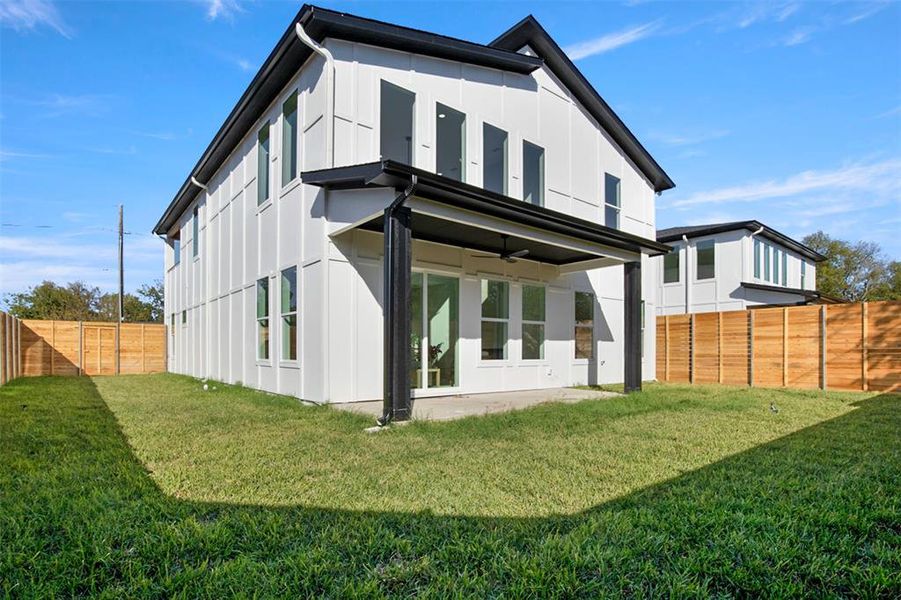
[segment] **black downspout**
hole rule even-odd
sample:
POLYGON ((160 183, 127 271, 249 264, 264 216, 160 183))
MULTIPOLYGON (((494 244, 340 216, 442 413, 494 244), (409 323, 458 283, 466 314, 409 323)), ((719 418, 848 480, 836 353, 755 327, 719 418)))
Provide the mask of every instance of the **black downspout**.
POLYGON ((383 414, 377 421, 379 426, 385 426, 393 420, 406 420, 410 418, 411 408, 411 396, 409 370, 410 356, 410 309, 412 253, 411 226, 412 210, 402 205, 414 192, 419 178, 413 174, 409 184, 384 211, 383 226, 384 241, 383 332, 384 341, 383 414))
POLYGON ((641 299, 642 295, 641 286, 641 265, 640 261, 624 263, 624 388, 625 394, 641 390, 642 386, 641 327, 641 299))

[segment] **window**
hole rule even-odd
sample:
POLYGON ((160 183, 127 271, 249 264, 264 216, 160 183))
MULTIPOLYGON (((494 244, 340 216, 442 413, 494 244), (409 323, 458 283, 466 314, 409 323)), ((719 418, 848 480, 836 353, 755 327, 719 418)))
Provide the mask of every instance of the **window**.
POLYGON ((801 264, 801 268, 800 289, 806 289, 805 285, 806 277, 806 261, 802 260, 801 264))
POLYGON ((296 266, 281 271, 281 293, 280 304, 281 318, 282 360, 297 360, 297 291, 296 266))
POLYGON ((199 207, 195 206, 193 210, 192 223, 192 254, 194 258, 197 258, 199 254, 200 229, 199 220, 199 207))
POLYGON ((698 242, 696 247, 697 251, 697 280, 707 279, 715 278, 715 242, 712 240, 698 242))
POLYGON ((523 143, 523 200, 530 203, 540 206, 544 206, 544 149, 525 140, 523 143))
POLYGON ((754 245, 753 249, 754 255, 754 278, 759 279, 761 275, 760 271, 761 269, 761 243, 758 238, 754 238, 754 245))
POLYGON ((380 101, 380 154, 383 159, 390 159, 412 165, 413 161, 413 138, 415 94, 383 80, 381 84, 380 101))
POLYGON ((256 292, 257 290, 257 309, 256 313, 257 319, 257 358, 261 360, 268 360, 270 355, 269 300, 269 287, 268 278, 262 278, 257 281, 256 292))
POLYGON ((780 280, 780 250, 777 248, 773 248, 773 283, 778 284, 780 280))
POLYGON ((679 247, 675 247, 672 251, 664 256, 663 261, 664 266, 663 275, 663 280, 664 284, 671 283, 678 283, 680 280, 680 254, 681 250, 679 247))
POLYGON ((175 312, 174 312, 170 314, 170 335, 174 337, 175 336, 176 314, 175 312))
POLYGON ((508 133, 489 124, 484 122, 483 127, 483 188, 502 194, 507 194, 508 163, 507 153, 508 133))
POLYGON ((764 244, 763 247, 764 275, 764 279, 769 282, 771 279, 770 268, 771 270, 770 261, 770 247, 768 244, 764 244))
POLYGON ((257 179, 257 200, 258 206, 264 204, 270 197, 269 182, 270 144, 270 127, 268 121, 263 128, 259 131, 257 148, 258 152, 257 179))
POLYGON ((186 310, 182 310, 181 317, 181 321, 182 325, 186 325, 187 323, 187 312, 186 310))
POLYGON ((464 169, 465 165, 465 114, 437 102, 436 107, 436 170, 437 174, 459 181, 465 181, 464 169))
POLYGON ((787 287, 788 283, 788 253, 787 255, 784 249, 782 252, 782 285, 787 287))
POLYGON ((507 358, 507 332, 509 313, 509 283, 500 281, 482 280, 481 285, 481 354, 483 360, 502 360, 507 358))
POLYGON ((593 359, 593 353, 594 297, 592 293, 576 291, 574 297, 575 324, 574 331, 575 350, 574 357, 577 359, 593 359))
POLYGON ((173 254, 173 264, 176 265, 180 264, 181 247, 179 238, 175 238, 172 240, 173 254))
POLYGON ((605 173, 605 225, 615 229, 619 229, 620 223, 620 211, 621 207, 620 200, 620 179, 612 175, 605 173))
POLYGON ((523 285, 522 292, 522 359, 529 360, 544 359, 545 328, 545 288, 541 286, 523 285))
POLYGON ((283 105, 282 158, 282 187, 297 177, 298 158, 297 154, 298 146, 298 131, 297 127, 298 107, 298 95, 296 90, 286 101, 283 105))

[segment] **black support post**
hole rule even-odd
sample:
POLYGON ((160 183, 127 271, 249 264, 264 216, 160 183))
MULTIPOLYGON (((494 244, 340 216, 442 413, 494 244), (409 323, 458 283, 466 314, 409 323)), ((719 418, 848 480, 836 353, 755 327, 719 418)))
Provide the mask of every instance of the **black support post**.
POLYGON ((625 263, 624 268, 624 391, 628 393, 641 390, 642 384, 641 329, 641 265, 640 261, 625 263))
POLYGON ((411 234, 411 209, 401 206, 391 206, 384 212, 384 410, 383 425, 392 420, 403 421, 411 417, 411 395, 409 370, 410 360, 410 316, 412 249, 411 234))

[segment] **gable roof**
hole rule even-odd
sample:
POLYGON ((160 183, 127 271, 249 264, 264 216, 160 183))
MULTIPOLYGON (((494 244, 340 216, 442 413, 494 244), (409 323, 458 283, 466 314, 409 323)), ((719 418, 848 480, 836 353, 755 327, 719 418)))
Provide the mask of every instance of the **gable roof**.
POLYGON ((691 226, 674 227, 657 230, 657 241, 663 243, 680 241, 683 237, 692 238, 739 230, 746 230, 755 232, 762 228, 760 236, 780 244, 813 261, 820 262, 825 261, 826 257, 798 241, 767 226, 756 220, 730 222, 691 226))
POLYGON ((607 132, 651 183, 657 193, 675 187, 675 183, 665 172, 568 57, 565 53, 533 16, 529 15, 493 41, 488 45, 513 51, 518 51, 528 45, 544 62, 553 73, 607 132))

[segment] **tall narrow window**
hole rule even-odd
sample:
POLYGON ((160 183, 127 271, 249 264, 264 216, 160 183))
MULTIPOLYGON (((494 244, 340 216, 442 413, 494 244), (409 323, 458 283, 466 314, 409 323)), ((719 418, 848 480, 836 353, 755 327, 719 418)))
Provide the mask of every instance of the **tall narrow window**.
POLYGON ((522 292, 522 359, 529 360, 544 359, 545 330, 545 288, 541 286, 523 285, 522 292))
POLYGON ((715 277, 715 242, 712 240, 706 240, 698 243, 696 247, 697 253, 697 266, 696 271, 698 280, 711 279, 715 277))
POLYGON ((437 102, 436 109, 436 170, 437 174, 459 181, 465 181, 464 169, 465 165, 465 114, 437 102))
POLYGON ((199 207, 195 206, 192 215, 192 255, 195 259, 199 254, 200 233, 199 214, 199 207))
POLYGON ((406 164, 413 165, 414 114, 415 94, 383 80, 381 84, 380 95, 380 154, 383 159, 390 159, 406 164))
POLYGON ((282 166, 282 187, 297 177, 298 158, 298 131, 297 127, 298 107, 298 95, 296 90, 286 101, 283 105, 282 166))
POLYGON ((680 256, 681 250, 679 247, 675 247, 670 253, 664 255, 663 262, 664 266, 663 275, 663 283, 678 283, 680 280, 680 256))
POLYGON ((481 285, 481 355, 483 360, 502 360, 507 358, 507 338, 509 314, 509 283, 500 281, 482 280, 481 285))
POLYGON ((508 136, 506 132, 487 123, 483 123, 483 187, 488 190, 507 195, 508 161, 507 155, 508 136))
POLYGON ((523 144, 523 200, 532 204, 540 206, 544 206, 544 149, 534 144, 524 141, 523 144))
POLYGON ((788 254, 783 249, 782 254, 782 286, 788 286, 788 254))
POLYGON ((605 225, 610 228, 619 229, 620 225, 620 212, 621 208, 620 197, 620 179, 612 175, 605 173, 605 225))
POLYGON ((270 356, 269 296, 269 285, 268 278, 264 278, 258 279, 256 288, 257 296, 256 302, 257 330, 257 358, 261 360, 268 360, 270 356))
POLYGON ((575 321, 574 332, 575 350, 574 357, 577 359, 593 359, 593 343, 594 321, 593 317, 594 309, 594 295, 587 292, 576 291, 574 295, 574 303, 575 321))
POLYGON ((759 279, 761 275, 760 271, 761 269, 761 243, 759 239, 755 237, 754 242, 753 249, 754 278, 759 279))
POLYGON ((268 200, 270 195, 269 184, 270 148, 270 127, 268 121, 258 134, 257 152, 258 156, 257 175, 257 200, 258 206, 264 203, 268 200))
POLYGON ((802 289, 806 289, 805 285, 806 281, 806 261, 802 259, 801 264, 800 287, 802 289))
POLYGON ((180 240, 177 236, 176 238, 172 239, 173 255, 173 264, 176 265, 180 264, 181 248, 180 240))
POLYGON ((778 284, 780 280, 780 250, 777 248, 773 248, 773 283, 778 284))
POLYGON ((281 318, 282 360, 297 360, 297 289, 296 266, 281 271, 281 290, 280 306, 281 318))
POLYGON ((170 340, 171 338, 170 347, 170 357, 174 357, 176 349, 175 329, 176 321, 176 313, 172 312, 170 315, 170 340))
POLYGON ((764 275, 764 279, 769 282, 771 279, 770 249, 770 247, 768 244, 764 244, 763 247, 764 275))
POLYGON ((187 312, 186 310, 182 310, 181 317, 181 323, 184 327, 187 323, 187 312))

